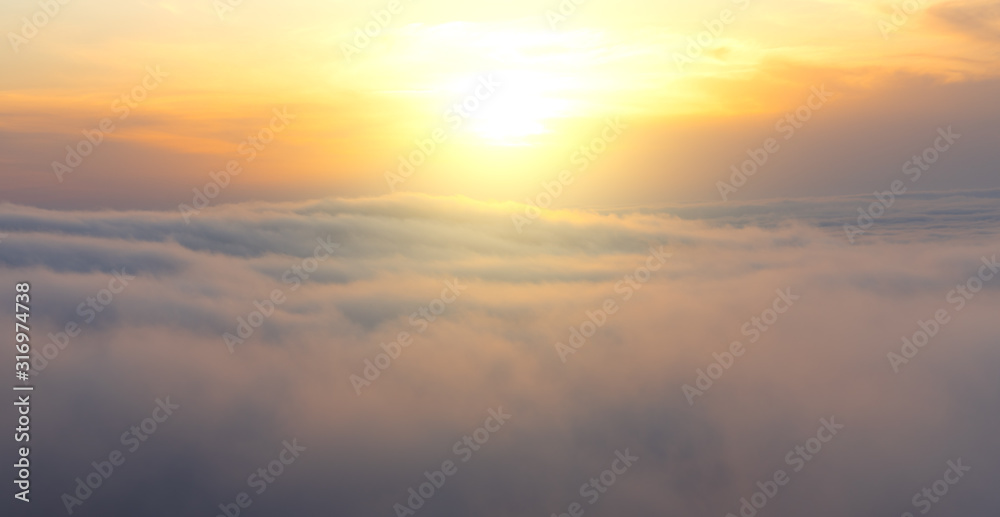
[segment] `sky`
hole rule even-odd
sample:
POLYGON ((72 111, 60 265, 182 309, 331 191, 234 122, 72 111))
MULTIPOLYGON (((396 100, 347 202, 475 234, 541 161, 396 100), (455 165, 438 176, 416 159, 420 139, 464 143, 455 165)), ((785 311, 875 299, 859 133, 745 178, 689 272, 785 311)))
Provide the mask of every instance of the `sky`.
POLYGON ((385 3, 307 2, 134 2, 98 0, 68 3, 30 38, 35 3, 7 3, 2 9, 10 51, 0 54, 6 200, 56 208, 175 208, 234 158, 248 170, 213 202, 283 201, 330 196, 381 196, 395 190, 467 197, 487 201, 521 201, 572 163, 574 154, 593 140, 610 117, 620 117, 629 135, 608 148, 558 206, 583 207, 718 200, 716 182, 754 146, 777 133, 774 123, 807 102, 814 87, 832 94, 740 197, 744 199, 867 193, 881 183, 941 125, 967 132, 959 170, 929 178, 922 190, 993 187, 990 164, 996 162, 997 10, 995 2, 925 1, 910 15, 893 3, 839 1, 664 3, 632 2, 508 2, 501 6, 449 1, 401 2, 391 13, 385 3), (437 129, 445 135, 403 184, 385 179, 437 129), (66 145, 75 146, 109 117, 114 130, 68 173, 66 145), (275 108, 293 118, 264 143, 248 141, 270 125, 275 108), (476 85, 488 77, 495 87, 473 100, 476 85), (453 110, 467 102, 477 109, 453 110))
MULTIPOLYGON (((457 516, 493 517, 670 514, 727 517, 985 515, 1000 507, 997 434, 1000 195, 1000 1, 715 0, 701 3, 582 0, 489 3, 443 0, 339 2, 43 0, 6 2, 0 14, 0 292, 12 298, 30 285, 31 443, 16 439, 17 405, 7 404, 0 461, 13 465, 25 444, 30 450, 30 504, 4 493, 4 515, 264 516, 268 515, 457 516)), ((18 306, 6 303, 0 316, 15 341, 18 306)), ((0 363, 8 373, 19 361, 9 349, 0 363)))

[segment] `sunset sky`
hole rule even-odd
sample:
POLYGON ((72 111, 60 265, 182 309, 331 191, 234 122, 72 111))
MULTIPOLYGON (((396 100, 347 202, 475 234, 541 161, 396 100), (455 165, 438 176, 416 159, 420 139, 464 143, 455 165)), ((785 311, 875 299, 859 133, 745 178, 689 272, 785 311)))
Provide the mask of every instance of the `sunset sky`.
MULTIPOLYGON (((32 503, 5 495, 3 516, 238 516, 290 515, 472 517, 684 515, 715 517, 899 517, 995 514, 1000 502, 998 310, 1000 299, 1000 2, 956 0, 466 1, 16 0, 0 5, 0 297, 14 298, 17 283, 31 284, 32 503), (85 498, 87 478, 116 450, 125 460, 85 498), (418 505, 410 500, 450 462, 458 469, 418 505), (142 424, 165 410, 167 398, 179 406, 150 433, 142 424), (276 464, 283 470, 265 483, 257 468, 276 464)), ((6 300, 0 328, 14 335, 15 308, 6 300)), ((0 461, 16 461, 14 440, 2 441, 0 461)), ((16 428, 16 413, 4 409, 0 426, 16 428)), ((0 366, 15 369, 10 351, 0 366)))
POLYGON ((774 133, 774 121, 806 101, 812 88, 823 86, 836 95, 740 197, 744 199, 862 193, 881 185, 903 155, 940 125, 953 125, 969 132, 960 170, 928 179, 922 190, 989 186, 997 157, 996 104, 998 12, 994 2, 926 1, 904 20, 889 2, 832 1, 726 2, 583 2, 571 12, 558 4, 514 1, 496 5, 451 1, 401 2, 391 14, 388 4, 348 2, 245 2, 233 8, 222 2, 134 2, 98 0, 68 4, 31 39, 11 37, 38 8, 32 3, 8 3, 1 7, 11 51, 0 54, 6 198, 47 206, 143 208, 175 207, 230 159, 245 159, 238 146, 268 124, 273 109, 286 109, 296 119, 267 146, 216 202, 384 195, 390 190, 384 175, 437 128, 448 137, 398 190, 497 201, 521 201, 571 163, 572 154, 598 134, 607 117, 619 117, 628 125, 628 137, 612 146, 557 205, 591 207, 718 200, 716 184, 748 148, 774 133), (51 165, 105 116, 116 123, 106 142, 60 183, 51 165), (465 100, 484 76, 500 85, 458 125, 446 118, 450 107, 465 100), (141 84, 150 66, 164 75, 127 113, 112 104, 141 84))

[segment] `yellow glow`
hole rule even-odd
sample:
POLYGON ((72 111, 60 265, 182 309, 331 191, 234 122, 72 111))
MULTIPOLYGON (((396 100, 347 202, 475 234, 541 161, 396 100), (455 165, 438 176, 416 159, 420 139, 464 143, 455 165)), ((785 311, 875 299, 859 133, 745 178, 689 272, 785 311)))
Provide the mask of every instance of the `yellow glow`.
POLYGON ((475 116, 469 127, 469 131, 492 143, 499 145, 527 145, 526 137, 541 135, 551 132, 544 125, 544 110, 548 104, 543 98, 535 98, 515 96, 511 96, 484 109, 481 115, 475 116))
MULTIPOLYGON (((384 176, 437 131, 446 133, 434 150, 398 190, 520 200, 573 163, 574 154, 592 139, 608 117, 623 116, 634 129, 584 172, 608 180, 599 194, 614 190, 617 171, 649 167, 646 174, 674 189, 705 183, 692 172, 708 168, 709 147, 700 158, 680 159, 697 146, 674 129, 683 125, 694 132, 719 120, 768 119, 796 106, 811 87, 823 84, 851 99, 874 98, 905 84, 974 81, 996 77, 996 39, 992 30, 1000 21, 984 0, 926 0, 919 11, 884 36, 880 28, 895 14, 893 0, 728 0, 717 3, 667 1, 583 2, 567 20, 554 24, 548 14, 559 2, 474 3, 446 0, 411 2, 348 60, 343 51, 386 3, 313 2, 308 9, 290 9, 278 3, 246 2, 220 17, 212 2, 89 0, 90 9, 65 9, 58 21, 17 51, 0 54, 2 68, 16 71, 0 80, 0 130, 28 132, 44 157, 25 160, 39 177, 52 174, 46 166, 60 154, 44 147, 58 134, 56 151, 113 113, 110 104, 137 85, 147 66, 160 67, 170 76, 111 133, 96 160, 121 163, 113 148, 139 148, 177 161, 169 169, 201 174, 239 157, 238 145, 267 122, 272 109, 287 107, 297 118, 247 169, 261 172, 253 181, 302 185, 319 193, 381 194, 390 190, 384 176), (481 76, 495 74, 501 86, 457 127, 444 116, 447 108, 469 96, 481 76), (178 40, 174 29, 193 24, 202 31, 178 40), (728 8, 731 22, 708 36, 728 8)), ((18 20, 32 11, 5 4, 0 9, 7 19, 18 20)), ((582 180, 571 189, 575 195, 584 189, 582 180)), ((127 177, 133 170, 124 166, 117 174, 127 177)))
POLYGON ((473 113, 467 125, 463 127, 464 133, 474 135, 490 145, 515 146, 535 145, 543 135, 551 134, 553 129, 550 121, 556 118, 569 116, 571 112, 571 103, 559 96, 565 92, 560 79, 551 75, 525 71, 503 73, 499 90, 495 95, 483 101, 483 105, 473 113))

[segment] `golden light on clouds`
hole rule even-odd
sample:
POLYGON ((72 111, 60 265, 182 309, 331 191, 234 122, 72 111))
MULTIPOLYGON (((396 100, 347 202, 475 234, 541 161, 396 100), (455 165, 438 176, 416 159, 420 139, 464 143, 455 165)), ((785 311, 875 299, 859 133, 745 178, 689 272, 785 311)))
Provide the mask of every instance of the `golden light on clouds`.
MULTIPOLYGON (((355 515, 440 516, 583 515, 894 516, 959 454, 976 460, 969 480, 936 509, 936 515, 990 515, 1000 503, 989 468, 1000 463, 997 375, 1000 207, 1000 0, 19 0, 0 3, 0 278, 18 314, 18 381, 43 372, 40 424, 33 515, 355 515), (149 444, 134 458, 108 445, 138 422, 149 444), (148 402, 171 396, 184 407, 153 438, 148 426, 165 423, 148 402)), ((16 484, 26 497, 29 465, 18 462, 16 484)))

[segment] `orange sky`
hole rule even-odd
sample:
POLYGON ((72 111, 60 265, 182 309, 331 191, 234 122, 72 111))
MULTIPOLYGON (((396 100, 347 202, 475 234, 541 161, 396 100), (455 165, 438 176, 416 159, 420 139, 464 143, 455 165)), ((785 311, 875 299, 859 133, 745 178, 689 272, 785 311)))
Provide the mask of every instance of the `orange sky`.
MULTIPOLYGON (((600 179, 567 195, 563 202, 586 205, 698 200, 713 197, 715 180, 730 167, 710 159, 721 153, 730 161, 767 136, 775 119, 804 102, 813 86, 824 85, 837 93, 839 111, 914 99, 960 85, 989 84, 997 74, 997 10, 984 2, 926 1, 904 19, 893 2, 829 1, 725 1, 694 5, 681 2, 552 2, 549 6, 523 1, 487 6, 447 0, 395 3, 297 2, 279 5, 248 1, 228 9, 223 2, 122 2, 99 0, 65 6, 36 33, 20 19, 38 17, 36 5, 3 6, 9 48, 1 54, 0 103, 5 113, 0 125, 12 151, 2 164, 12 192, 41 204, 83 199, 114 206, 138 183, 163 187, 142 202, 167 205, 208 181, 208 174, 236 159, 246 171, 220 199, 285 199, 384 194, 391 190, 386 172, 398 172, 400 156, 408 156, 438 130, 438 141, 415 173, 393 189, 520 201, 573 164, 575 152, 598 135, 609 117, 620 117, 630 129, 584 172, 600 179), (52 162, 65 163, 66 145, 75 145, 106 116, 116 120, 115 129, 91 156, 58 183, 52 162), (274 109, 287 109, 295 118, 250 160, 243 143, 269 125, 274 109), (462 114, 453 108, 475 96, 475 85, 488 78, 498 86, 462 114), (154 89, 138 89, 150 68, 164 75, 154 89), (122 118, 121 98, 137 92, 142 99, 122 118), (661 134, 706 134, 683 144, 661 134), (632 174, 629 189, 611 182, 623 174, 632 174), (646 195, 638 183, 656 184, 655 195, 646 195)), ((870 113, 831 131, 844 135, 886 114, 870 113)), ((832 114, 823 113, 813 125, 830 127, 832 114)), ((966 99, 972 112, 978 99, 966 99)))

